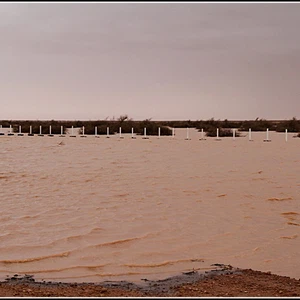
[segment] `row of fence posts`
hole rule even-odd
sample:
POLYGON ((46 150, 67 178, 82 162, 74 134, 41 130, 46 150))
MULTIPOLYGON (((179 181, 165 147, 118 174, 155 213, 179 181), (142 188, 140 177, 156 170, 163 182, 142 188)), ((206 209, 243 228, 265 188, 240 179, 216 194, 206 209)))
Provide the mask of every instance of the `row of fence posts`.
MULTIPOLYGON (((270 142, 269 135, 269 129, 267 129, 266 132, 266 139, 262 140, 265 142, 270 142)), ((216 140, 219 141, 221 140, 219 136, 219 128, 217 128, 216 131, 216 140)), ((248 137, 249 141, 253 141, 252 136, 251 128, 250 127, 248 137)), ((73 126, 72 125, 70 137, 76 137, 73 126)), ((202 128, 201 131, 201 138, 198 140, 206 140, 204 137, 204 132, 202 128)), ((189 136, 189 128, 187 128, 187 134, 185 140, 192 140, 189 136)), ((288 138, 288 131, 289 130, 285 129, 285 139, 287 142, 288 138)), ((32 126, 30 126, 28 136, 33 136, 32 130, 32 126)), ((119 138, 125 138, 123 137, 122 136, 122 130, 120 126, 119 129, 119 138)), ((144 128, 144 134, 143 139, 148 139, 146 131, 146 128, 144 128)), ((233 140, 237 139, 236 138, 236 129, 233 129, 233 140)), ((19 126, 19 131, 18 136, 24 136, 24 135, 21 131, 21 126, 19 126)), ((63 130, 63 126, 61 126, 61 133, 58 137, 64 137, 63 130)), ((10 129, 8 135, 9 136, 14 135, 14 133, 12 133, 12 128, 10 124, 10 129)), ((39 127, 40 131, 38 135, 39 136, 44 136, 44 134, 42 134, 42 126, 39 127)), ((49 127, 49 132, 48 136, 54 136, 51 131, 51 124, 49 127)), ((131 139, 135 139, 133 127, 131 133, 131 139)), ((82 128, 82 133, 81 137, 87 137, 84 133, 84 125, 82 128)), ((97 133, 97 127, 95 127, 95 137, 99 138, 99 135, 97 133)), ((107 132, 106 136, 108 139, 110 135, 109 132, 109 127, 107 127, 107 132)), ((172 137, 176 136, 175 135, 175 128, 172 128, 172 137)), ((161 135, 160 126, 158 129, 158 137, 162 136, 161 135)), ((2 130, 2 125, 0 125, 0 126, 1 132, 2 130)), ((4 135, 4 133, 0 132, 0 135, 4 135)))

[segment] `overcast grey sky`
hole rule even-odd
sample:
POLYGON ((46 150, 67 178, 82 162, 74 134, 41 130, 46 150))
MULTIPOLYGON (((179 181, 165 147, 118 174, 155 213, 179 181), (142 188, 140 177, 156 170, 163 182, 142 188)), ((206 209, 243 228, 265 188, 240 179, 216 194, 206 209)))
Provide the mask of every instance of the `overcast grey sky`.
POLYGON ((257 118, 278 119, 300 118, 300 3, 171 3, 128 3, 78 3, 6 3, 0 2, 0 77, 1 81, 0 98, 0 119, 76 119, 89 120, 111 118, 126 114, 136 120, 151 118, 155 120, 210 119, 253 119, 257 118))

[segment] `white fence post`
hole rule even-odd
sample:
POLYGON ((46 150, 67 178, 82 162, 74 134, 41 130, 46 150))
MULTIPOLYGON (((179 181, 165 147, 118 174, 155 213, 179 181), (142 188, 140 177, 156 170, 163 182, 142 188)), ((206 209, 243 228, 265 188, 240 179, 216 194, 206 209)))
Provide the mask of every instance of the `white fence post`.
POLYGON ((222 140, 219 138, 219 128, 217 128, 217 135, 216 140, 218 141, 222 140))
POLYGON ((189 127, 187 127, 187 135, 185 140, 190 140, 189 135, 189 127))
POLYGON ((266 134, 266 139, 264 139, 264 142, 270 142, 271 140, 269 138, 269 130, 267 127, 266 134))
POLYGON ((136 137, 134 135, 134 130, 132 126, 131 133, 131 137, 132 139, 136 139, 136 137))
POLYGON ((204 131, 202 127, 201 132, 201 138, 198 140, 205 140, 204 135, 204 131))
POLYGON ((74 134, 74 128, 72 124, 71 134, 70 137, 76 137, 74 134))
POLYGON ((64 137, 63 132, 63 126, 61 126, 61 135, 58 136, 60 137, 64 137))
POLYGON ((146 135, 146 126, 144 129, 144 135, 143 139, 149 139, 146 135))
POLYGON ((87 137, 85 134, 85 127, 83 125, 82 129, 82 133, 81 137, 87 137))
POLYGON ((40 124, 40 131, 39 136, 44 136, 42 133, 42 126, 40 124))

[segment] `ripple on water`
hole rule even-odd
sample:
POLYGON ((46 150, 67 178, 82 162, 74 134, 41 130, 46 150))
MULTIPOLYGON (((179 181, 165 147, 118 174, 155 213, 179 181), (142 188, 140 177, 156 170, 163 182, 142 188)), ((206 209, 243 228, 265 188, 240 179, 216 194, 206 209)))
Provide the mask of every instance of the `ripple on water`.
POLYGON ((298 260, 298 229, 300 224, 296 201, 299 187, 297 163, 299 154, 298 144, 288 143, 289 157, 283 156, 282 149, 274 147, 266 153, 260 142, 254 143, 246 152, 243 139, 235 142, 235 156, 231 153, 232 145, 229 141, 220 147, 208 139, 204 144, 191 140, 188 144, 184 141, 185 130, 182 137, 153 139, 150 144, 138 138, 133 142, 124 138, 123 142, 116 142, 113 136, 107 139, 66 139, 64 146, 51 139, 26 138, 16 141, 2 140, 0 182, 5 188, 1 189, 0 238, 0 276, 13 272, 26 272, 39 274, 42 278, 64 279, 72 281, 97 280, 108 277, 115 278, 159 274, 169 275, 190 268, 203 269, 208 258, 220 262, 271 270, 289 270, 288 276, 300 276, 300 272, 293 267, 298 260), (202 258, 205 262, 188 260, 202 258), (277 161, 282 162, 279 173, 277 161), (282 231, 278 235, 278 226, 282 226, 282 231), (282 260, 282 252, 287 259, 282 260), (239 161, 243 162, 240 169, 239 161))

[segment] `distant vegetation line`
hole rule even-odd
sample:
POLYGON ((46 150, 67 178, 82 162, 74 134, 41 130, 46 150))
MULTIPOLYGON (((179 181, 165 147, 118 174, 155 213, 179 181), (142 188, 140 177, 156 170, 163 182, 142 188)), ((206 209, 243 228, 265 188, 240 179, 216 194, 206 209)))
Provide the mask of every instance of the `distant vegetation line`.
MULTIPOLYGON (((207 136, 216 136, 216 129, 219 128, 219 136, 231 136, 233 127, 239 131, 248 131, 251 127, 251 131, 264 131, 268 129, 271 131, 283 132, 287 129, 290 132, 300 133, 300 120, 298 120, 294 117, 289 120, 271 120, 261 119, 237 121, 231 120, 216 120, 212 118, 208 120, 199 120, 193 121, 189 120, 179 121, 154 121, 150 119, 146 119, 142 121, 136 121, 128 117, 128 115, 121 115, 117 120, 104 120, 86 121, 76 120, 72 121, 56 120, 1 120, 0 124, 3 127, 8 127, 12 126, 14 132, 19 132, 19 126, 21 126, 23 133, 29 133, 29 127, 32 126, 32 133, 39 133, 40 127, 42 125, 42 133, 46 134, 49 133, 49 127, 51 124, 51 133, 56 134, 61 134, 61 126, 63 126, 65 134, 66 128, 77 127, 82 128, 84 125, 84 134, 95 134, 95 127, 97 127, 97 134, 102 135, 107 133, 107 127, 109 127, 110 134, 118 133, 121 126, 122 130, 122 133, 131 133, 132 127, 135 134, 143 134, 145 127, 147 131, 147 135, 157 135, 159 126, 161 135, 171 135, 173 131, 169 128, 195 128, 199 130, 203 129, 207 136)), ((239 136, 238 131, 235 136, 239 136)))

